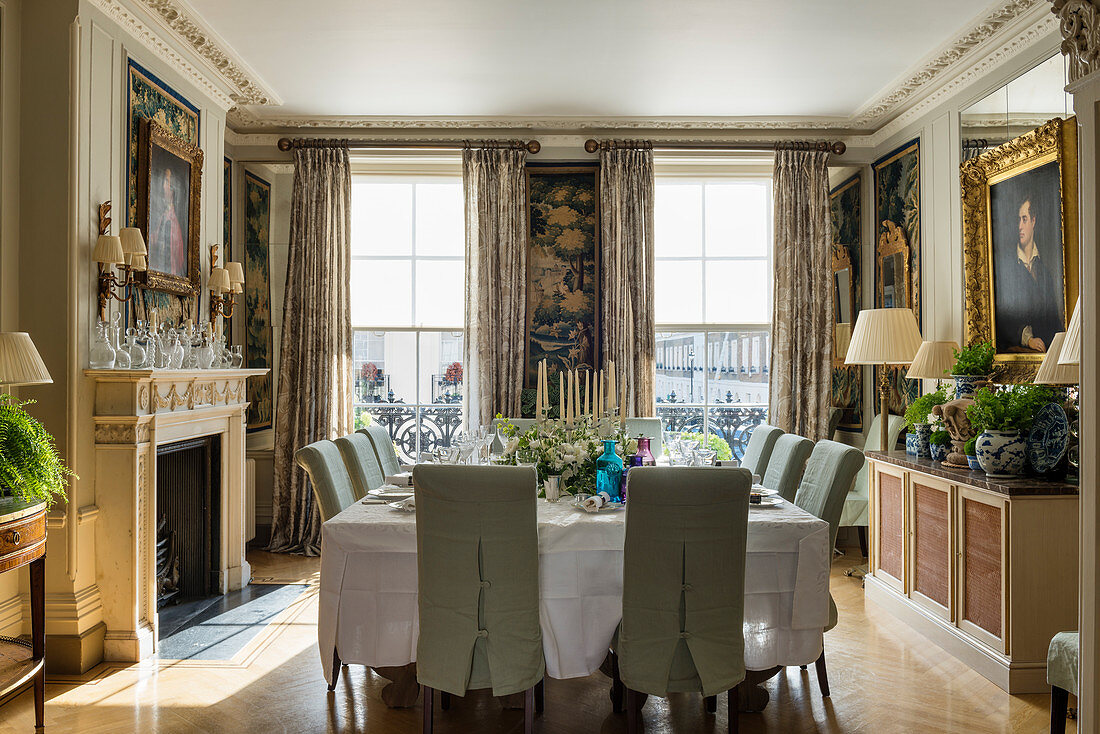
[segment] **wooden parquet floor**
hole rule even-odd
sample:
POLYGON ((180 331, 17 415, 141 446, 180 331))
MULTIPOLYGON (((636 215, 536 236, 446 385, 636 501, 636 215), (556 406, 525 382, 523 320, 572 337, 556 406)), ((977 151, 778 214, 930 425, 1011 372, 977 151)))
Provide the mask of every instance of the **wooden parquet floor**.
MULTIPOLYGON (((368 732, 372 734, 413 734, 419 731, 418 709, 392 710, 382 705, 378 694, 385 682, 359 666, 349 666, 333 694, 326 690, 316 646, 316 560, 252 552, 254 578, 269 582, 314 582, 301 596, 231 662, 155 661, 132 665, 102 664, 78 680, 51 680, 47 685, 46 732, 93 734, 201 732, 236 734, 287 732, 368 732)), ((850 556, 835 561, 831 586, 840 611, 840 625, 825 637, 832 696, 821 698, 812 666, 806 671, 789 669, 766 684, 772 699, 765 713, 740 715, 741 732, 852 732, 884 734, 916 732, 1015 733, 1046 732, 1048 724, 1048 695, 1010 696, 876 606, 865 602, 859 582, 842 574, 857 561, 850 556)), ((611 713, 607 679, 598 673, 588 678, 546 682, 546 710, 535 727, 542 734, 625 733, 625 716, 611 713)), ((476 694, 455 700, 449 712, 436 712, 436 732, 489 733, 521 732, 520 711, 503 711, 493 697, 476 694)), ((668 701, 651 699, 643 711, 646 732, 726 732, 726 705, 721 699, 717 716, 705 716, 699 697, 677 696, 668 701)), ((33 732, 33 702, 29 690, 0 709, 0 734, 33 732)), ((1066 731, 1076 732, 1072 720, 1066 731)))

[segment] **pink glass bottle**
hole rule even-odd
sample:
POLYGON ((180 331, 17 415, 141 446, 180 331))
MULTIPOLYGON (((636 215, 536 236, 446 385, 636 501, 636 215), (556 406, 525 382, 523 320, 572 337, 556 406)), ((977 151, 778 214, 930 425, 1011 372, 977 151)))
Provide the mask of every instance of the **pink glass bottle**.
POLYGON ((656 466, 656 460, 651 452, 650 447, 651 439, 646 437, 640 437, 637 439, 638 445, 636 456, 640 457, 642 466, 656 466))

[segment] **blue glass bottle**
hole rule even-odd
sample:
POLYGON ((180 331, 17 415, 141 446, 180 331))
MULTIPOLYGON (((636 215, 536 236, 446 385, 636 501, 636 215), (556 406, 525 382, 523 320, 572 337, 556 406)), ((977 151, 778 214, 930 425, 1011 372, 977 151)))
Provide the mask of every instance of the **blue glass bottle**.
POLYGON ((621 497, 620 493, 624 466, 622 461, 615 452, 616 440, 604 440, 604 453, 596 459, 596 486, 597 494, 606 493, 611 501, 618 502, 621 497))

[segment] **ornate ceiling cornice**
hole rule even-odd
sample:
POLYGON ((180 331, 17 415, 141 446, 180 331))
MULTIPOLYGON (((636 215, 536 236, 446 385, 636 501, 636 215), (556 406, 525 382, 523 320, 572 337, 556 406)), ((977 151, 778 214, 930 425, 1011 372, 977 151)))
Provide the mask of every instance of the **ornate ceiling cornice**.
POLYGON ((1052 13, 1057 17, 1063 39, 1061 50, 1069 61, 1068 76, 1071 83, 1091 73, 1100 69, 1100 8, 1096 0, 1052 0, 1052 13))

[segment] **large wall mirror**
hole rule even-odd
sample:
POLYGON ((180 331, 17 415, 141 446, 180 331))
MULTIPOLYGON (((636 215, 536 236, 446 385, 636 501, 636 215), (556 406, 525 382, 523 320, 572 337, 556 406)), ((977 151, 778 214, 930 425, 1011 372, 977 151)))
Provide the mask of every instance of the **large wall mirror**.
POLYGON ((834 328, 833 360, 835 365, 842 367, 849 344, 856 311, 856 297, 853 270, 847 247, 839 245, 833 247, 834 328))

